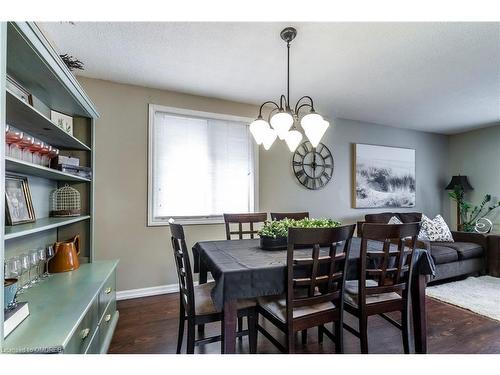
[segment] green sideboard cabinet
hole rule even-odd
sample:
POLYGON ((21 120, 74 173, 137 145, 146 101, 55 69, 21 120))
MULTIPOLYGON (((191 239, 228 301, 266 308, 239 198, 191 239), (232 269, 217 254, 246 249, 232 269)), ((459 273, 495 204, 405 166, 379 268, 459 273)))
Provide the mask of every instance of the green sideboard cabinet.
POLYGON ((77 270, 53 275, 35 288, 29 290, 20 296, 20 301, 29 301, 30 315, 3 342, 3 353, 42 353, 93 354, 106 353, 109 347, 116 326, 118 321, 119 313, 116 308, 116 267, 119 261, 94 261, 93 263, 83 264, 77 270))

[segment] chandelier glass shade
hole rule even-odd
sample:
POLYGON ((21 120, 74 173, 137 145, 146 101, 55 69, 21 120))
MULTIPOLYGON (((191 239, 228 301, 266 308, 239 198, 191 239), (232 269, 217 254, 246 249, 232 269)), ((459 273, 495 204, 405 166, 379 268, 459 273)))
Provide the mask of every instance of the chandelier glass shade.
POLYGON ((257 119, 250 124, 250 131, 258 145, 263 145, 265 150, 269 150, 276 139, 284 140, 291 152, 294 152, 303 139, 303 135, 298 128, 299 123, 313 147, 317 147, 329 126, 329 122, 325 121, 323 117, 315 112, 313 100, 310 96, 303 96, 296 102, 295 107, 291 108, 289 99, 290 93, 289 87, 290 77, 290 43, 295 37, 297 32, 293 27, 288 27, 281 31, 281 37, 287 44, 287 95, 281 95, 279 102, 269 101, 264 102, 260 107, 257 119), (262 111, 266 105, 274 107, 271 111, 267 121, 262 118, 262 111), (305 112, 301 118, 301 111, 305 112))

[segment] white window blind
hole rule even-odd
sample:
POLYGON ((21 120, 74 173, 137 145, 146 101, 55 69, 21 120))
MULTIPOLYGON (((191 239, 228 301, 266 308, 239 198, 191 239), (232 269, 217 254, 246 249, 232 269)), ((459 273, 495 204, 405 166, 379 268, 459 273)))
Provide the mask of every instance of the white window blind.
POLYGON ((165 224, 171 216, 185 222, 211 221, 219 219, 224 212, 254 212, 254 190, 255 182, 254 159, 254 148, 249 131, 248 122, 226 119, 220 115, 195 116, 155 109, 150 112, 150 176, 149 180, 150 186, 149 225, 165 224))

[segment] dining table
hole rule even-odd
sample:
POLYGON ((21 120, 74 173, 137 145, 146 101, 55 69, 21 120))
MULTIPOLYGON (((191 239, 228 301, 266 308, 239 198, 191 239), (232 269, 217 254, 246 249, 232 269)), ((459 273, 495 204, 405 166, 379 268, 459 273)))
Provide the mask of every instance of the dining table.
MULTIPOLYGON (((207 283, 209 271, 214 279, 215 284, 211 292, 214 305, 219 311, 223 311, 223 320, 222 331, 223 342, 222 349, 224 354, 235 353, 237 332, 237 303, 239 299, 255 298, 265 296, 279 295, 285 293, 286 283, 286 258, 287 250, 270 250, 260 249, 260 239, 242 239, 240 240, 228 240, 206 241, 197 242, 193 247, 194 271, 199 274, 199 284, 207 283)), ((411 333, 415 353, 427 353, 427 332, 425 297, 425 290, 428 279, 435 274, 435 265, 429 253, 424 249, 415 249, 412 267, 412 277, 410 289, 413 329, 411 333)), ((347 279, 358 279, 361 238, 353 237, 351 243, 348 260, 347 279)), ((369 251, 382 251, 383 242, 369 240, 367 246, 369 251)), ((307 248, 294 251, 311 252, 307 248)))

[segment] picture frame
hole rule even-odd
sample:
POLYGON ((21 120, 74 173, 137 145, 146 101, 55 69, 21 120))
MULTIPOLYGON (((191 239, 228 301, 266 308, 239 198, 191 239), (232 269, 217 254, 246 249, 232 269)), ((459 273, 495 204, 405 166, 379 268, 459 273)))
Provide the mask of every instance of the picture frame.
POLYGON ((33 98, 32 94, 27 91, 23 86, 12 77, 8 75, 7 74, 6 87, 9 91, 10 91, 17 97, 31 106, 33 106, 33 98))
POLYGON ((51 111, 51 121, 68 134, 73 135, 73 119, 72 117, 56 111, 52 110, 51 111))
POLYGON ((31 223, 36 221, 35 212, 33 206, 31 194, 27 177, 7 174, 5 177, 5 197, 6 225, 12 226, 20 224, 31 223))
POLYGON ((413 208, 416 204, 416 153, 415 149, 392 146, 364 144, 353 144, 352 197, 352 207, 365 209, 376 208, 413 208))

